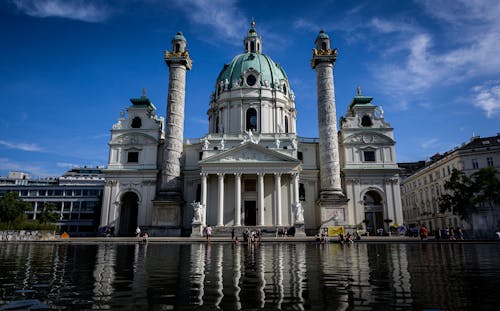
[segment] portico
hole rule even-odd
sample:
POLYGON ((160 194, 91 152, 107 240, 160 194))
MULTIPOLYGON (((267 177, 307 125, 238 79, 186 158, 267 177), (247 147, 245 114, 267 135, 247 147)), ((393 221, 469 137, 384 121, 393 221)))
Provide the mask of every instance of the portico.
POLYGON ((227 226, 290 226, 294 225, 292 205, 299 202, 298 185, 300 166, 300 162, 290 156, 250 143, 245 144, 206 159, 200 161, 201 171, 201 193, 200 197, 201 203, 204 207, 204 225, 227 226))

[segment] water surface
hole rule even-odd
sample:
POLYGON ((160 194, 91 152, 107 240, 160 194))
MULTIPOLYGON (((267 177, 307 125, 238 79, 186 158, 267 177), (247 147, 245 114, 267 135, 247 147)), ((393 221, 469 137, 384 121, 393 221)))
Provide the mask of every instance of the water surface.
POLYGON ((300 310, 414 310, 431 309, 454 310, 497 310, 500 300, 497 293, 500 286, 500 244, 467 244, 455 243, 433 244, 377 244, 359 243, 349 247, 336 244, 292 243, 263 243, 259 245, 233 245, 228 243, 160 244, 89 244, 0 244, 0 310, 14 301, 38 302, 52 309, 83 310, 177 310, 208 309, 241 310, 265 309, 300 310))

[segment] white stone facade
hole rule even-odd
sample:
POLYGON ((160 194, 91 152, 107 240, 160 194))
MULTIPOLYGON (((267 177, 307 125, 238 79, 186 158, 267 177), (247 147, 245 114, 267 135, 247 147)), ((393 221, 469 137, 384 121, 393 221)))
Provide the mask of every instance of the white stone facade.
MULTIPOLYGON (((391 218, 399 222, 401 217, 400 205, 395 202, 399 197, 399 190, 393 145, 392 129, 379 119, 373 119, 383 125, 368 129, 373 140, 353 142, 345 141, 339 145, 334 91, 333 64, 337 56, 337 49, 331 50, 328 36, 321 31, 313 53, 313 67, 317 72, 319 123, 320 138, 305 139, 296 134, 297 113, 294 94, 283 69, 262 52, 262 41, 252 25, 245 40, 244 52, 225 65, 216 80, 207 113, 209 124, 207 133, 204 137, 179 141, 183 136, 185 74, 192 64, 186 49, 186 39, 179 33, 174 38, 172 52, 165 52, 170 74, 165 140, 162 142, 161 122, 154 121, 150 127, 142 129, 119 126, 113 130, 110 145, 110 159, 106 175, 106 187, 102 220, 102 224, 123 223, 120 218, 128 218, 128 229, 136 225, 156 234, 171 234, 169 230, 176 227, 185 234, 200 235, 204 226, 211 225, 217 230, 229 227, 287 228, 295 227, 297 234, 316 234, 321 227, 339 225, 355 228, 364 218, 363 206, 356 203, 367 189, 377 189, 384 198, 384 219, 391 218), (355 170, 363 169, 358 162, 345 159, 345 146, 350 151, 366 148, 376 148, 380 153, 382 170, 363 174, 355 170), (125 205, 120 199, 126 191, 135 193, 138 201, 137 221, 129 214, 123 215, 119 208, 134 201, 129 196, 125 205), (148 152, 138 158, 146 161, 133 164, 123 162, 125 151, 138 149, 148 152), (183 202, 169 201, 168 193, 179 189, 183 202), (142 137, 142 145, 131 139, 118 141, 120 129, 125 137, 142 137), (359 178, 363 187, 353 189, 350 180, 359 178), (349 182, 342 183, 341 175, 347 174, 349 182), (345 173, 343 165, 350 165, 345 173)), ((353 129, 345 128, 343 139, 351 139, 353 129)), ((130 117, 122 120, 120 124, 128 124, 130 117)))

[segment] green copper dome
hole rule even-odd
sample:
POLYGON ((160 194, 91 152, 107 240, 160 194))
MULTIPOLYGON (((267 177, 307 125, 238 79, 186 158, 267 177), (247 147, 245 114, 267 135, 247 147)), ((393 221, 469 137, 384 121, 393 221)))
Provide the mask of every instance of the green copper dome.
POLYGON ((268 81, 270 87, 273 88, 280 83, 280 80, 288 80, 287 75, 279 64, 275 62, 267 55, 259 53, 245 53, 235 56, 231 62, 227 64, 225 64, 217 79, 217 86, 221 80, 229 82, 229 89, 236 82, 241 85, 240 80, 243 74, 247 71, 252 69, 256 71, 260 74, 260 81, 258 81, 260 86, 265 85, 265 81, 268 81))

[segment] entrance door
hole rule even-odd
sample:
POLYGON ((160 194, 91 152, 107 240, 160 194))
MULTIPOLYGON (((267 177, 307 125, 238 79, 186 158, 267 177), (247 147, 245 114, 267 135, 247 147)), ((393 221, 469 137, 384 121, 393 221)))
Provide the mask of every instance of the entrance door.
POLYGON ((134 236, 137 225, 138 213, 138 197, 135 193, 131 192, 127 192, 122 196, 119 226, 119 236, 134 236))
POLYGON ((245 201, 244 204, 244 209, 245 217, 244 224, 248 226, 254 226, 256 225, 257 211, 256 205, 256 201, 245 201))

